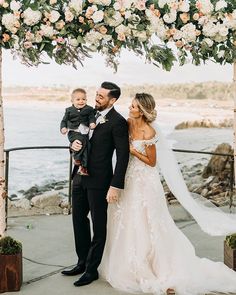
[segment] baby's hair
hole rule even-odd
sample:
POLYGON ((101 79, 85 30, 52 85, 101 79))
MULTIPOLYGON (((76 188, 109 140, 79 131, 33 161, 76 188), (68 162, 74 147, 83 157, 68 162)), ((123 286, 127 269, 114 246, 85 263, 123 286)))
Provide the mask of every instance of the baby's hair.
POLYGON ((73 90, 71 94, 72 95, 78 92, 82 93, 86 95, 86 91, 82 88, 77 88, 73 90))

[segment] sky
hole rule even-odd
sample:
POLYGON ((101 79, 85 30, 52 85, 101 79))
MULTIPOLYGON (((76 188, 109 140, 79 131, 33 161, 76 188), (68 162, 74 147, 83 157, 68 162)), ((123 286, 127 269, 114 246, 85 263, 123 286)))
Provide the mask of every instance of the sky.
POLYGON ((104 57, 94 53, 93 58, 88 58, 84 63, 84 67, 79 65, 76 71, 72 66, 58 65, 53 61, 48 65, 41 65, 37 67, 28 67, 21 64, 19 59, 13 60, 12 56, 9 50, 4 50, 3 55, 3 86, 69 86, 73 87, 84 86, 97 86, 103 81, 109 80, 121 85, 128 84, 132 85, 153 84, 176 83, 211 81, 219 81, 228 82, 232 81, 232 65, 221 66, 210 62, 206 65, 196 66, 189 64, 182 67, 177 65, 172 68, 171 72, 167 72, 151 64, 146 64, 144 60, 127 51, 123 51, 120 61, 120 65, 116 74, 113 69, 106 66, 104 57))

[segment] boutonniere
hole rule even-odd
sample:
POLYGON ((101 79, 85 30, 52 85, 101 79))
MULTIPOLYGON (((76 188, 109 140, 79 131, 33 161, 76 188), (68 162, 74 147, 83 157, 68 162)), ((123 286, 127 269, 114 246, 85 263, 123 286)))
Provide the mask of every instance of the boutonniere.
POLYGON ((101 116, 99 120, 99 124, 103 124, 107 122, 109 120, 105 117, 103 117, 101 116))

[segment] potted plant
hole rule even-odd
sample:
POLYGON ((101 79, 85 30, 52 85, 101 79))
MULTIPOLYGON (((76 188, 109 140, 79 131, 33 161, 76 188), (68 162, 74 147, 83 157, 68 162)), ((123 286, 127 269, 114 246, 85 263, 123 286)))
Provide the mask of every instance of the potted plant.
POLYGON ((11 237, 6 236, 0 238, 0 293, 12 291, 19 291, 22 284, 22 244, 11 237))
POLYGON ((226 236, 226 238, 224 242, 224 262, 226 265, 234 270, 236 270, 236 233, 231 235, 226 236))

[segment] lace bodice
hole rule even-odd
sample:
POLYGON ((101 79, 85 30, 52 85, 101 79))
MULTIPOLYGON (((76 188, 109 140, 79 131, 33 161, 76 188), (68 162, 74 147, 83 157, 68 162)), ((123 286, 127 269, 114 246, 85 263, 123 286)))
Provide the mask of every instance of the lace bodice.
POLYGON ((158 138, 156 134, 154 137, 148 140, 142 140, 130 139, 130 141, 134 147, 138 152, 145 153, 145 146, 156 144, 156 143, 158 140, 158 138))

